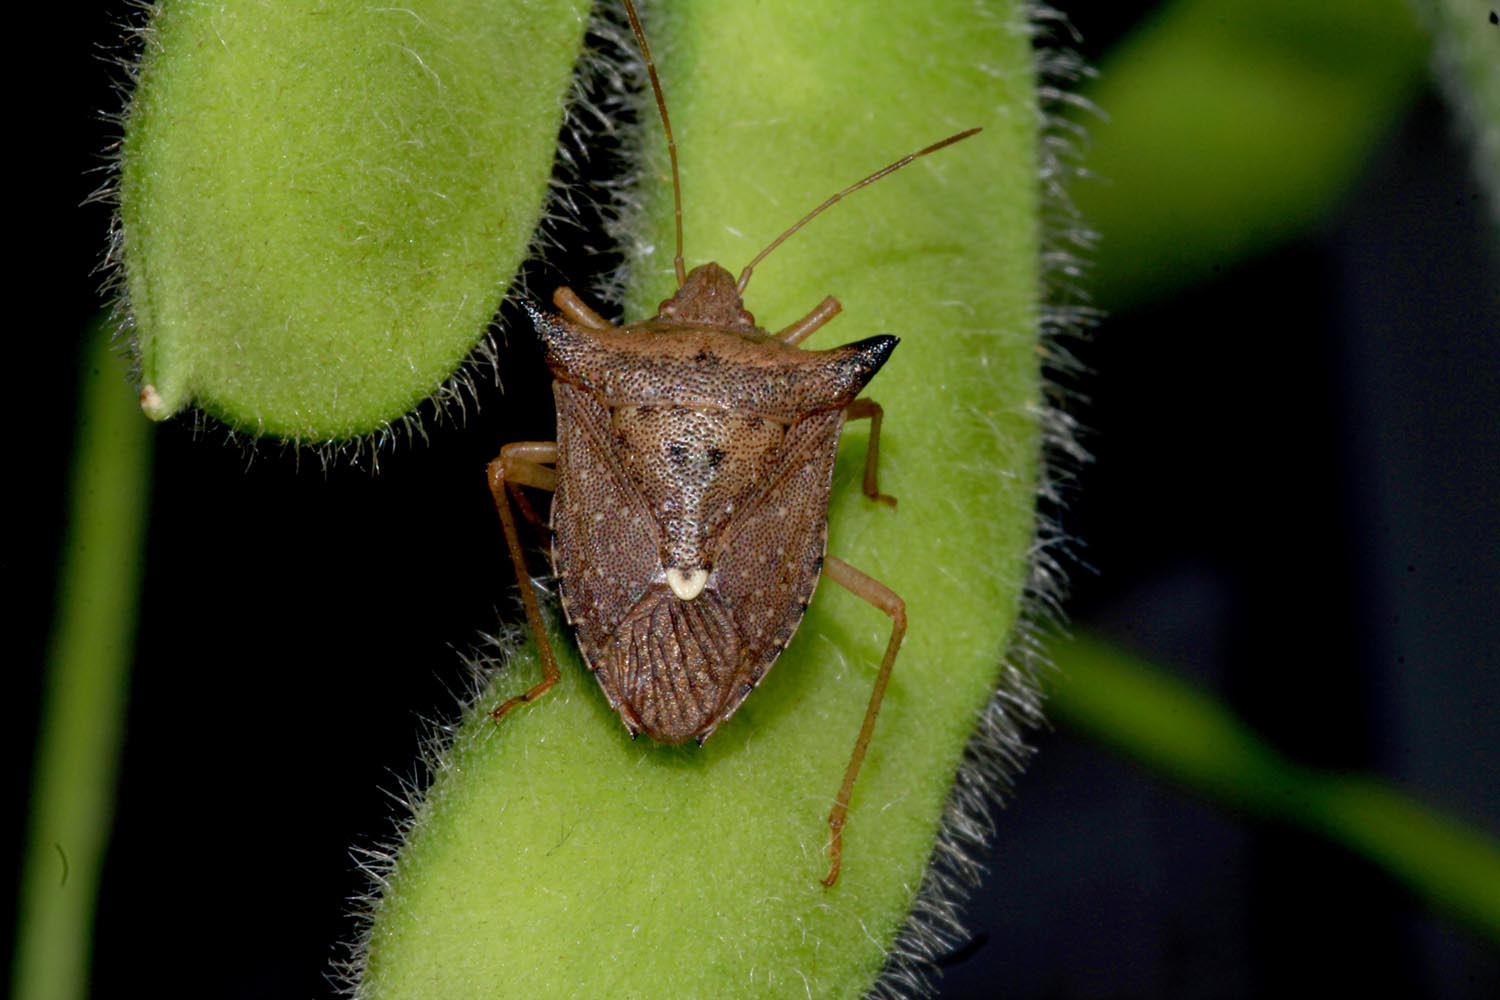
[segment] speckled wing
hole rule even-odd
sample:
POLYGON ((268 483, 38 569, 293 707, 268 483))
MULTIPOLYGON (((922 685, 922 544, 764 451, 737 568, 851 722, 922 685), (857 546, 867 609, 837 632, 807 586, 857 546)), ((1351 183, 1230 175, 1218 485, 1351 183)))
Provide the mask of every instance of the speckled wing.
MULTIPOLYGON (((552 508, 554 571, 559 575, 565 610, 591 669, 598 670, 612 635, 661 574, 661 543, 655 519, 614 458, 609 411, 587 390, 558 381, 553 385, 557 412, 558 482, 552 508)), ((612 707, 618 708, 615 695, 606 684, 612 707)))
POLYGON ((741 646, 727 606, 719 595, 708 589, 689 602, 679 598, 664 584, 654 584, 617 630, 595 675, 628 726, 644 731, 656 741, 673 744, 706 737, 723 717, 723 707, 744 697, 736 694, 742 672, 741 646))
POLYGON ((658 742, 676 744, 711 731, 741 672, 740 642, 727 607, 718 595, 708 590, 692 601, 681 601, 665 582, 658 522, 616 457, 610 412, 589 390, 559 382, 554 387, 558 415, 559 479, 553 507, 553 558, 569 620, 575 627, 579 646, 610 704, 633 734, 641 730, 658 742))
POLYGON ((730 610, 740 641, 740 682, 720 714, 720 721, 729 717, 754 685, 764 677, 795 632, 817 587, 827 543, 827 514, 836 449, 845 414, 840 409, 811 414, 789 428, 780 463, 765 488, 726 528, 709 587, 730 610))

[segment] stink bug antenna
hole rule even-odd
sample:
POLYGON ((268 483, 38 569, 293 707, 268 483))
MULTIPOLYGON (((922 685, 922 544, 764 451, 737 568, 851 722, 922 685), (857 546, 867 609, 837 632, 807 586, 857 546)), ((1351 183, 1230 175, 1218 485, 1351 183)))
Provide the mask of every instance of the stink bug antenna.
POLYGON ((740 294, 744 293, 755 266, 796 232, 824 211, 850 194, 879 180, 917 159, 965 139, 981 131, 978 126, 952 135, 897 160, 831 196, 778 236, 746 265, 739 277, 737 287, 740 294))
POLYGON ((683 252, 683 230, 681 193, 677 151, 667 109, 658 75, 642 25, 635 7, 631 0, 623 0, 628 17, 641 49, 647 69, 667 141, 672 173, 676 235, 676 251, 674 259, 674 267, 678 288, 685 284, 686 274, 683 252))

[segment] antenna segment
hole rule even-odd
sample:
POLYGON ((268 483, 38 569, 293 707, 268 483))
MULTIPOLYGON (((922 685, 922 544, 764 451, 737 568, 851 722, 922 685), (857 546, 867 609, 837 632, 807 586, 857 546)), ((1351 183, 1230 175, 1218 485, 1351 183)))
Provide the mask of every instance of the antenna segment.
POLYGON ((981 131, 979 126, 959 132, 912 153, 886 166, 833 195, 782 233, 755 257, 742 271, 737 284, 738 290, 742 295, 747 286, 755 266, 790 237, 817 216, 848 195, 881 179, 917 159, 967 138, 981 131))
POLYGON ((678 288, 685 284, 686 276, 683 251, 683 232, 681 192, 678 161, 675 142, 656 67, 636 9, 631 0, 624 0, 624 5, 644 58, 667 141, 672 173, 672 182, 674 199, 676 247, 674 259, 674 269, 678 288))

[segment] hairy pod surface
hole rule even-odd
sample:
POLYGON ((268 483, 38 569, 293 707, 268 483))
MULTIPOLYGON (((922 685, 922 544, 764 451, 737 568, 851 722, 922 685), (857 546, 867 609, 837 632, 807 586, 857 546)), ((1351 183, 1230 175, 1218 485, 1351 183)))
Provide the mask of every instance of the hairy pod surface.
POLYGON ((161 3, 152 14, 120 155, 119 189, 124 279, 147 415, 158 420, 195 405, 238 432, 304 442, 347 440, 379 431, 440 391, 479 342, 532 238, 542 212, 560 122, 588 5, 580 0, 440 0, 382 6, 344 1, 315 4, 262 0, 240 4, 161 3))

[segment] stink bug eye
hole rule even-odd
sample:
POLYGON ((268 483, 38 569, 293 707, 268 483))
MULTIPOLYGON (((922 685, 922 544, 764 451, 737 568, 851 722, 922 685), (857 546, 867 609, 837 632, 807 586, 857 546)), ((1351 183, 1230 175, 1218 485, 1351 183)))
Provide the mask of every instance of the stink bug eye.
POLYGON ((778 235, 735 276, 715 262, 686 269, 682 241, 682 200, 675 141, 654 62, 633 3, 624 6, 642 51, 668 146, 673 178, 676 290, 651 318, 615 328, 566 287, 555 292, 556 317, 529 307, 554 378, 557 441, 508 443, 489 467, 489 481, 545 673, 540 683, 493 709, 495 720, 544 694, 560 677, 523 555, 512 504, 526 520, 542 525, 522 487, 553 492, 551 555, 562 607, 584 659, 632 737, 642 732, 659 743, 703 742, 736 712, 790 643, 821 578, 826 577, 888 614, 893 624, 864 718, 828 818, 830 868, 822 883, 831 887, 841 873, 842 827, 906 626, 905 604, 890 588, 826 552, 828 507, 838 440, 847 420, 872 421, 862 490, 873 500, 896 506, 878 487, 878 446, 883 410, 858 394, 889 358, 897 338, 882 335, 820 352, 797 346, 838 314, 842 306, 830 295, 792 325, 772 334, 756 325, 742 298, 757 264, 834 203, 910 163, 979 132, 971 128, 919 149, 837 192, 778 235))

